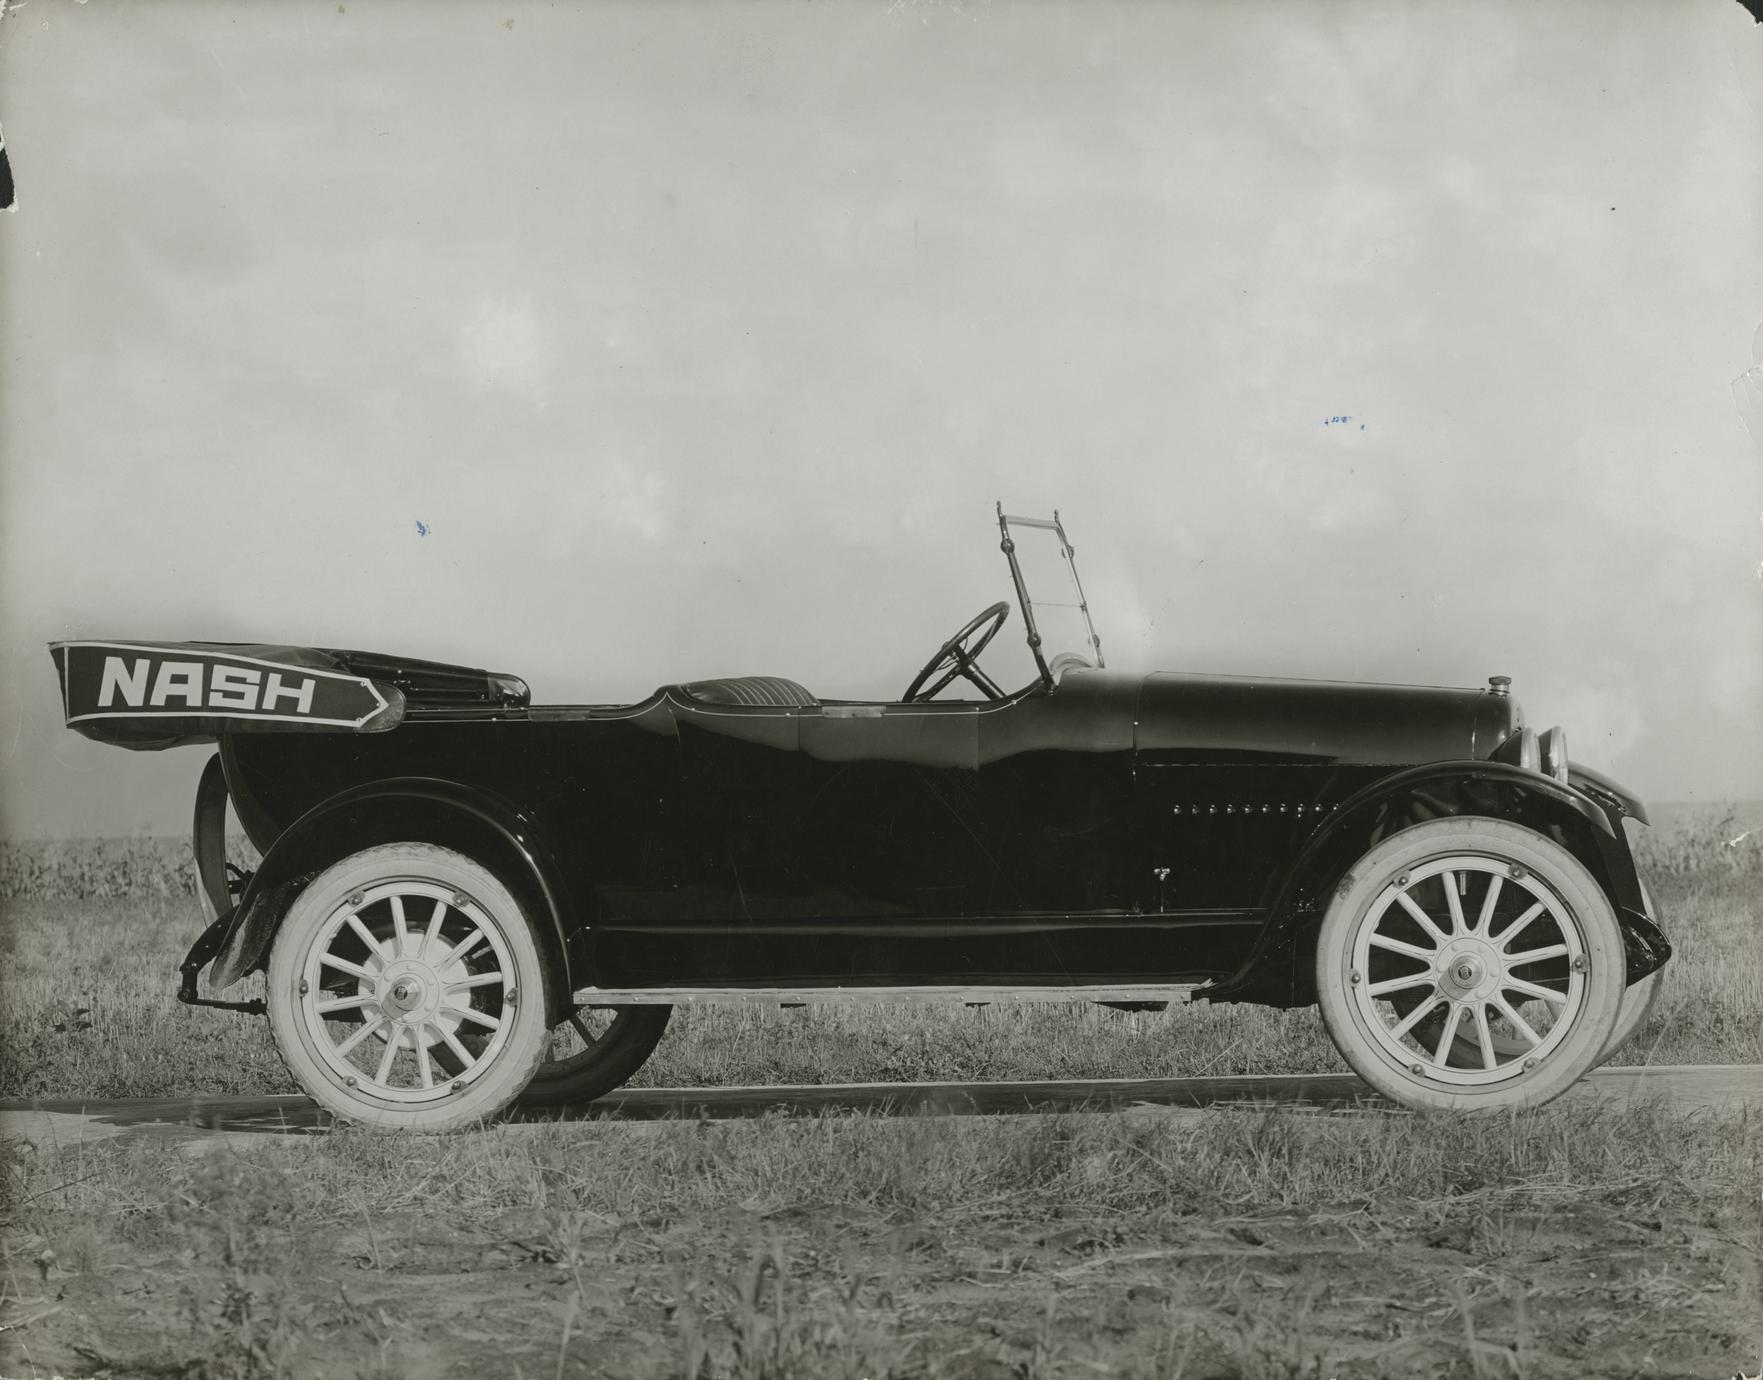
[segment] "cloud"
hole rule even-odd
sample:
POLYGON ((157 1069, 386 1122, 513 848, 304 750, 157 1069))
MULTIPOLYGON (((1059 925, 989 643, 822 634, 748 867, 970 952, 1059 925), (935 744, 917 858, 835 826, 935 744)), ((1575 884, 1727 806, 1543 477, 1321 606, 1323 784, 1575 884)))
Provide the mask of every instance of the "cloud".
POLYGON ((481 298, 470 320, 459 331, 460 354, 469 381, 479 389, 503 392, 542 405, 546 402, 552 367, 551 350, 530 302, 494 297, 481 298))

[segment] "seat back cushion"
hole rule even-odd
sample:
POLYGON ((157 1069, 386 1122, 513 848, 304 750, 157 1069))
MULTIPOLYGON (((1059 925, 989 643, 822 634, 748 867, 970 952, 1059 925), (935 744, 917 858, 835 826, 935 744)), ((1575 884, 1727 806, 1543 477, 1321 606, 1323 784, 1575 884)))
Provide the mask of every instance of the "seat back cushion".
POLYGON ((750 676, 707 680, 685 684, 681 688, 689 697, 703 703, 768 707, 810 707, 818 703, 814 696, 800 684, 784 678, 764 676, 750 676))

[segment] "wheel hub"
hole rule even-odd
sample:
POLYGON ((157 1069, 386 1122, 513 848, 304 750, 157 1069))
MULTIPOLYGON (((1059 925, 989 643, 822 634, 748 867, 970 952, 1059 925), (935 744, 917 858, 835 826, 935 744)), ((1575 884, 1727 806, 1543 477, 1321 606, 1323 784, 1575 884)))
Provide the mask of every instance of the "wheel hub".
POLYGON ((443 985, 438 976, 428 964, 418 959, 405 958, 388 964, 382 975, 382 994, 379 999, 384 1012, 395 1020, 407 1023, 418 1023, 434 1019, 440 1010, 443 985))
POLYGON ((406 976, 395 983, 385 995, 385 1004, 388 1011, 398 1016, 404 1016, 422 1004, 423 991, 420 983, 410 977, 406 976))
POLYGON ((1435 963, 1441 994, 1458 1001, 1489 999, 1498 988, 1498 976, 1505 968, 1492 944, 1474 938, 1459 938, 1447 947, 1435 963))

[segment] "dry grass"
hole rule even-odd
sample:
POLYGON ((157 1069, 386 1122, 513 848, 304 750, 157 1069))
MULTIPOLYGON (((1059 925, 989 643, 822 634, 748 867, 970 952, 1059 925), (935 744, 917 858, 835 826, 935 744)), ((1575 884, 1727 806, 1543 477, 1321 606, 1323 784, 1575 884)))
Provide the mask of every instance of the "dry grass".
POLYGON ((707 1123, 541 1125, 430 1139, 334 1134, 191 1156, 162 1143, 119 1141, 54 1155, 14 1150, 3 1313, 8 1322, 59 1303, 63 1311, 0 1339, 0 1372, 26 1375, 25 1360, 134 1374, 229 1376, 496 1374, 660 1377, 1389 1376, 1723 1375, 1756 1360, 1759 1130, 1755 1116, 1680 1118, 1657 1111, 1558 1106, 1494 1121, 1406 1114, 1334 1118, 1242 1109, 1187 1117, 895 1118, 861 1115, 707 1123))

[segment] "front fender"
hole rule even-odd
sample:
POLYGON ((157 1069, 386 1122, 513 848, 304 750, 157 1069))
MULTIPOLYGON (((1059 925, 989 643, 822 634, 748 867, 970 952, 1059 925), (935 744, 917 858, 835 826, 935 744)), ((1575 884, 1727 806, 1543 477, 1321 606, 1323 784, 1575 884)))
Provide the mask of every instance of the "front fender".
POLYGON ((1505 763, 1474 760, 1428 764, 1380 778, 1344 801, 1314 830, 1278 888, 1266 922, 1241 966, 1229 976, 1195 994, 1210 1000, 1261 1002, 1278 1006, 1303 1005, 1314 998, 1312 977, 1303 964, 1332 893, 1360 857, 1382 838, 1417 822, 1456 815, 1483 815, 1523 824, 1556 839, 1586 865, 1612 902, 1624 935, 1630 983, 1664 965, 1672 950, 1649 914, 1625 834, 1594 797, 1552 778, 1505 763))
POLYGON ((540 926, 539 940, 552 948, 557 990, 550 995, 562 1004, 573 990, 572 940, 578 933, 566 885, 554 860, 555 851, 536 822, 497 795, 464 784, 439 778, 405 777, 375 782, 349 789, 311 808, 275 839, 241 897, 211 968, 210 989, 220 992, 266 964, 273 939, 292 902, 316 874, 343 857, 380 843, 413 840, 454 848, 496 871, 540 926))

